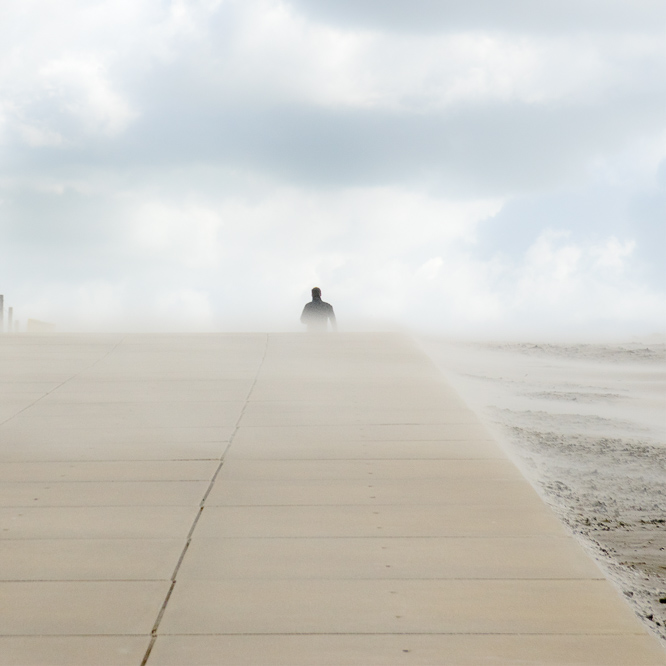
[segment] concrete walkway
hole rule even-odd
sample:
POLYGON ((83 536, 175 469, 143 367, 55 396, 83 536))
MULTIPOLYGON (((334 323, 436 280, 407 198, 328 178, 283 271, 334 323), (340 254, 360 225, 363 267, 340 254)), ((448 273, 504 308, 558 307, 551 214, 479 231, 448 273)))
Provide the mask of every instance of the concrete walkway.
POLYGON ((474 417, 408 340, 393 335, 347 334, 329 335, 0 336, 0 664, 197 666, 202 664, 369 665, 587 664, 640 666, 666 664, 664 652, 494 443, 474 417))

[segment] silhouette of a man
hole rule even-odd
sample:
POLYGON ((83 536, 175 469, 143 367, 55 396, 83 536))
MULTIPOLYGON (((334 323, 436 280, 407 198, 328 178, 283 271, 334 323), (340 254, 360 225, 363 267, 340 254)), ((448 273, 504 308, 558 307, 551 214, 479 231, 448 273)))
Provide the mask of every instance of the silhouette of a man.
POLYGON ((301 316, 300 321, 308 326, 308 331, 326 331, 329 319, 333 330, 337 330, 337 325, 333 307, 321 299, 321 290, 316 287, 312 289, 312 302, 306 303, 301 316))

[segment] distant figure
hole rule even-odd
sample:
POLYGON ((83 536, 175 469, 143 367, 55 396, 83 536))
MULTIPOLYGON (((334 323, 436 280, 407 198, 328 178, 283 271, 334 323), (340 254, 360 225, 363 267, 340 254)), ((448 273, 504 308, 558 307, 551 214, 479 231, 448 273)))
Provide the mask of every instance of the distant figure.
POLYGON ((330 319, 332 329, 337 331, 337 325, 333 307, 321 299, 321 290, 316 287, 312 289, 312 302, 306 303, 301 316, 300 321, 308 326, 308 331, 327 331, 327 323, 330 319))

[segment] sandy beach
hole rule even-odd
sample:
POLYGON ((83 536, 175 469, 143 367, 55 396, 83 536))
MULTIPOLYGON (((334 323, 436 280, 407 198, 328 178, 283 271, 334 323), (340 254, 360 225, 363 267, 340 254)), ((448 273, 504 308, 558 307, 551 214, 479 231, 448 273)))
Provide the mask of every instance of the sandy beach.
POLYGON ((666 644, 666 346, 663 338, 614 344, 466 343, 430 337, 419 340, 428 354, 478 415, 547 503, 598 562, 605 573, 629 601, 644 624, 666 644))

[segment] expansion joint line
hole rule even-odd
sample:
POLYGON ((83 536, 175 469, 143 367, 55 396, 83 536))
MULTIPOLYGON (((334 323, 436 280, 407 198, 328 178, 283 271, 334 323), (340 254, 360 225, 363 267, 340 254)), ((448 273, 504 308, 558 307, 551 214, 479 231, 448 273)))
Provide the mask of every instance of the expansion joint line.
POLYGON ((159 627, 169 602, 175 586, 178 573, 190 545, 195 530, 204 509, 206 501, 213 488, 224 463, 226 454, 231 446, 237 433, 264 364, 267 355, 269 338, 269 334, 267 332, 262 356, 256 372, 240 413, 226 447, 220 456, 219 463, 200 502, 198 510, 187 535, 185 544, 180 555, 170 580, 170 585, 151 632, 151 639, 140 666, 146 666, 155 643, 159 627))
POLYGON ((26 411, 48 396, 56 391, 66 384, 92 368, 112 354, 125 340, 127 336, 123 336, 111 349, 98 358, 92 363, 84 368, 75 373, 53 388, 42 395, 24 408, 12 415, 0 423, 0 427, 4 425, 13 419, 26 411))

